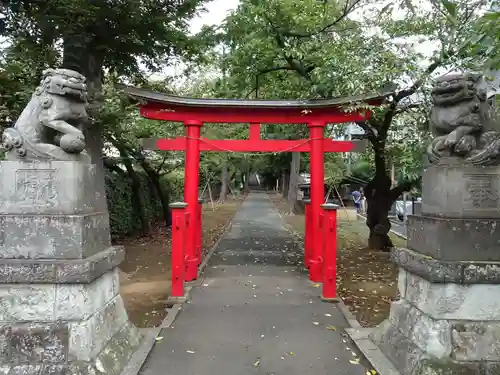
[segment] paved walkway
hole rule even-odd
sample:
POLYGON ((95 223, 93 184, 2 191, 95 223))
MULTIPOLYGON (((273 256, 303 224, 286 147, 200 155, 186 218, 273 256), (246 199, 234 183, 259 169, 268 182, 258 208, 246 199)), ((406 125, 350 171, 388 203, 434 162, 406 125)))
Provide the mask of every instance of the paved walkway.
POLYGON ((336 305, 320 302, 320 290, 308 282, 307 275, 299 268, 302 258, 301 249, 295 244, 266 193, 251 193, 243 203, 235 217, 231 229, 222 239, 216 253, 211 260, 203 278, 191 291, 191 302, 185 305, 171 328, 165 328, 161 334, 164 338, 156 344, 142 370, 141 375, 329 375, 365 375, 367 370, 358 361, 352 351, 354 347, 342 331, 348 325, 336 305))

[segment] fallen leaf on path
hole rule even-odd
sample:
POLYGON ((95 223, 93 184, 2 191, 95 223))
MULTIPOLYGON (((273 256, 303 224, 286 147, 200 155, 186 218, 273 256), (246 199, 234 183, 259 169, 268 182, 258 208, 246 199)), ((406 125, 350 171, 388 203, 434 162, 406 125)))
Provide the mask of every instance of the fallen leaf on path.
POLYGON ((189 350, 187 350, 186 353, 193 354, 195 354, 195 351, 189 350))
POLYGON ((313 322, 314 325, 319 325, 319 322, 313 322))
POLYGON ((360 359, 359 358, 355 358, 357 359, 350 360, 348 361, 352 364, 358 364, 360 363, 360 359))
POLYGON ((163 340, 163 337, 161 336, 157 337, 156 337, 155 341, 159 341, 163 340))
POLYGON ((329 326, 327 326, 326 329, 329 330, 336 331, 336 327, 331 325, 329 326))

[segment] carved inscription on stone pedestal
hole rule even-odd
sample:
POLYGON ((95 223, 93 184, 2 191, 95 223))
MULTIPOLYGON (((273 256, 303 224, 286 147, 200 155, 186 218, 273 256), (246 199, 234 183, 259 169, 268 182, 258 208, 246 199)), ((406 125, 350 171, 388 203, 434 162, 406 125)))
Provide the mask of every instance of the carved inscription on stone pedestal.
POLYGON ((55 170, 51 169, 20 169, 16 171, 15 181, 18 203, 18 205, 32 207, 34 206, 39 207, 52 206, 56 203, 57 193, 54 183, 54 178, 55 170))
POLYGON ((466 197, 465 202, 470 208, 491 209, 497 209, 499 201, 498 188, 496 181, 497 177, 492 175, 482 174, 472 174, 463 176, 467 179, 466 186, 466 197))

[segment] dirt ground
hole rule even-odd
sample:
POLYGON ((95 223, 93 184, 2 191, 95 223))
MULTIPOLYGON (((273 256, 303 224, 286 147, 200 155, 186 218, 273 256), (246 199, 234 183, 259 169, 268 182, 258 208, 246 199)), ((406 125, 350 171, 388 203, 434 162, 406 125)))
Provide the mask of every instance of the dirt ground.
MULTIPOLYGON (((171 231, 163 226, 156 226, 148 237, 128 238, 118 242, 117 245, 124 245, 126 250, 126 259, 120 266, 120 277, 121 293, 130 319, 137 327, 151 327, 158 326, 163 320, 165 316, 165 301, 170 293, 171 285, 170 263, 171 243, 171 231)), ((203 205, 203 249, 205 255, 215 243, 231 220, 244 198, 240 198, 228 200, 223 204, 215 204, 213 210, 210 203, 203 205)))
MULTIPOLYGON (((397 298, 397 269, 389 260, 389 253, 371 250, 367 248, 368 229, 363 220, 358 220, 354 209, 339 209, 338 216, 338 293, 344 302, 363 327, 372 327, 378 324, 388 317, 391 301, 397 298)), ((289 215, 287 206, 279 195, 271 193, 271 198, 291 229, 302 237, 304 233, 304 215, 289 215)), ((395 246, 406 246, 406 241, 394 235, 392 237, 395 246)))

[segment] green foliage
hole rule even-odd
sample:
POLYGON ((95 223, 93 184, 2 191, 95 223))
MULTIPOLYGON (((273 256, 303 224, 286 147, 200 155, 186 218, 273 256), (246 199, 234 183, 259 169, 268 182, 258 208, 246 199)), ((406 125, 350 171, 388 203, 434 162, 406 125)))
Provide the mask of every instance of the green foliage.
POLYGON ((360 180, 365 182, 370 180, 373 176, 373 172, 372 165, 373 163, 363 158, 358 159, 356 163, 352 166, 350 175, 356 179, 360 180))
POLYGON ((55 63, 56 59, 53 51, 48 48, 43 48, 37 45, 32 45, 31 48, 25 49, 18 43, 13 43, 4 49, 0 59, 0 123, 2 127, 10 126, 17 118, 30 99, 33 92, 41 79, 42 71, 55 63))
MULTIPOLYGON (((468 62, 470 67, 481 71, 491 69, 500 69, 500 0, 490 0, 485 2, 485 8, 487 8, 483 15, 473 22, 470 26, 467 40, 460 52, 463 58, 468 62)), ((450 12, 447 8, 446 10, 450 15, 450 12)))
MULTIPOLYGON (((20 0, 2 1, 0 8, 0 32, 3 44, 0 62, 0 122, 3 127, 12 125, 28 101, 44 70, 49 67, 62 67, 76 70, 86 75, 89 95, 89 112, 92 124, 87 127, 96 146, 103 139, 105 151, 106 185, 109 203, 113 237, 135 232, 139 228, 141 220, 131 203, 133 171, 140 175, 142 198, 146 219, 150 221, 158 217, 160 200, 163 214, 168 212, 169 189, 173 190, 172 199, 179 199, 183 178, 171 175, 183 162, 179 152, 149 152, 142 149, 138 138, 147 137, 174 137, 183 133, 183 125, 146 120, 140 117, 132 103, 114 88, 115 83, 125 82, 145 85, 157 90, 168 91, 164 85, 147 82, 144 75, 159 71, 180 58, 196 61, 205 59, 203 52, 207 43, 212 43, 210 35, 190 36, 188 30, 189 22, 201 9, 206 0, 185 0, 170 2, 159 0, 135 0, 127 1, 107 0, 97 1, 75 0, 56 0, 48 2, 20 0), (126 173, 115 172, 118 166, 128 168, 126 173)), ((93 158, 99 156, 102 150, 90 149, 93 158)))
POLYGON ((184 201, 184 168, 180 168, 174 170, 163 176, 162 176, 161 180, 162 186, 168 187, 170 195, 171 202, 175 202, 184 201))
POLYGON ((64 56, 64 59, 77 64, 92 56, 102 66, 127 77, 136 77, 141 74, 140 63, 144 64, 150 69, 157 69, 174 56, 192 56, 198 53, 203 44, 199 39, 188 37, 188 21, 199 11, 201 6, 206 0, 161 1, 139 0, 120 1, 114 0, 93 1, 83 0, 56 0, 47 2, 22 0, 2 1, 0 10, 2 14, 3 34, 18 41, 25 41, 24 45, 53 46, 62 39, 65 53, 75 53, 75 56, 64 56), (86 52, 89 56, 79 55, 86 52))
MULTIPOLYGON (((133 209, 131 182, 127 175, 107 170, 105 178, 106 186, 106 190, 110 221, 110 225, 112 238, 117 238, 136 233, 140 230, 140 222, 133 209)), ((161 207, 157 196, 151 186, 146 175, 140 172, 141 180, 141 191, 147 220, 152 222, 161 216, 161 207)))
MULTIPOLYGON (((274 0, 266 1, 242 0, 237 8, 217 31, 224 46, 223 53, 213 59, 216 65, 222 67, 222 79, 210 86, 221 89, 227 96, 245 98, 251 96, 276 99, 346 96, 376 91, 390 84, 396 89, 388 104, 378 109, 372 121, 362 124, 374 151, 378 156, 377 173, 385 173, 390 161, 410 179, 419 176, 423 149, 427 136, 425 128, 425 111, 429 80, 436 71, 466 65, 463 50, 468 46, 474 24, 478 21, 485 2, 481 0, 452 2, 443 0, 432 0, 428 5, 411 1, 391 2, 382 7, 380 2, 358 1, 274 0), (428 52, 415 47, 422 42, 434 47, 428 52)), ((273 169, 277 175, 289 168, 289 157, 269 155, 256 164, 267 166, 266 175, 273 169)), ((286 139, 298 139, 308 135, 305 127, 284 125, 276 131, 286 139)), ((341 160, 327 161, 326 176, 336 180, 346 172, 341 160)))

